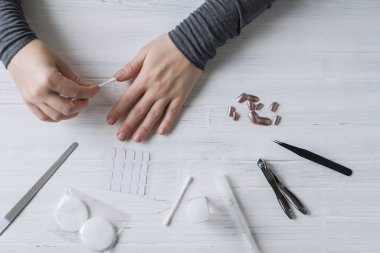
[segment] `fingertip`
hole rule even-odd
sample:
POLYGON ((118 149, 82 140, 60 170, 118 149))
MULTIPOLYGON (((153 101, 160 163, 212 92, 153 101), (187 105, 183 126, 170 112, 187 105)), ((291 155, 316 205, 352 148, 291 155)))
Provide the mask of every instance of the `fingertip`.
POLYGON ((161 135, 166 135, 166 131, 164 127, 160 127, 157 131, 158 134, 161 135))
POLYGON ((79 84, 85 86, 93 86, 93 85, 97 86, 97 84, 89 81, 80 81, 79 84))
POLYGON ((106 119, 107 123, 110 125, 114 125, 116 121, 115 118, 110 115, 108 115, 106 119))
POLYGON ((115 77, 117 81, 120 82, 125 81, 127 80, 127 76, 126 72, 122 69, 120 70, 113 75, 114 79, 115 77))

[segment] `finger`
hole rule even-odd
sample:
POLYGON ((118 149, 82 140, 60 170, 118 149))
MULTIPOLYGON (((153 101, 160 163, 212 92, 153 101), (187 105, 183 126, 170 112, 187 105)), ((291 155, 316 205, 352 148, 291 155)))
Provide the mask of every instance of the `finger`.
POLYGON ((138 128, 135 133, 132 139, 136 142, 140 142, 144 140, 149 134, 152 130, 152 129, 161 118, 168 104, 168 102, 164 100, 160 100, 155 103, 150 109, 147 115, 142 123, 138 128))
POLYGON ((33 113, 34 114, 42 121, 51 122, 53 122, 53 120, 39 109, 38 107, 32 104, 29 103, 27 104, 30 109, 33 113))
POLYGON ((42 103, 38 105, 39 109, 55 122, 57 122, 63 120, 70 119, 77 116, 80 113, 77 113, 66 116, 58 112, 49 106, 49 105, 42 103))
POLYGON ((114 75, 117 81, 122 82, 120 81, 125 81, 135 77, 138 75, 143 65, 146 56, 146 52, 140 51, 132 60, 121 69, 117 72, 114 75))
POLYGON ((76 100, 72 100, 65 98, 62 97, 55 93, 51 93, 45 98, 45 103, 58 112, 66 116, 80 112, 80 111, 88 105, 88 100, 82 100, 84 99, 76 100))
POLYGON ((164 135, 168 134, 174 123, 174 122, 182 107, 184 102, 182 99, 175 99, 177 100, 173 100, 169 105, 165 113, 165 115, 162 121, 159 126, 158 131, 158 132, 160 135, 164 135))
POLYGON ((150 109, 154 102, 154 101, 150 96, 144 95, 140 100, 132 109, 128 114, 127 118, 124 121, 120 127, 117 133, 117 136, 119 140, 124 141, 128 139, 133 133, 134 131, 137 127, 139 123, 143 120, 147 113, 150 109))
POLYGON ((52 79, 52 91, 54 91, 63 96, 75 99, 86 99, 90 98, 96 94, 99 90, 99 87, 96 85, 80 85, 77 83, 67 78, 60 73, 58 72, 57 72, 53 74, 52 79))
POLYGON ((145 88, 141 85, 139 83, 135 83, 134 85, 129 86, 127 90, 125 92, 118 100, 113 106, 107 116, 107 120, 108 124, 112 125, 119 120, 123 113, 127 113, 133 106, 140 97, 144 94, 145 90, 145 88))
POLYGON ((80 81, 80 79, 77 74, 73 71, 71 69, 60 57, 56 57, 56 62, 57 68, 59 71, 61 73, 67 78, 77 83, 81 82, 80 81))

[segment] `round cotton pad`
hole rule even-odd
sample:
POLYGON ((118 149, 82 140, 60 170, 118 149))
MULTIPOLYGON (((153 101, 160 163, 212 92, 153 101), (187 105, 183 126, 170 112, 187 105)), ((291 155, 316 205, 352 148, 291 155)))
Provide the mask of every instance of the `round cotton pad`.
POLYGON ((69 197, 63 201, 58 207, 55 212, 55 219, 57 223, 61 229, 67 232, 77 232, 83 224, 88 218, 88 210, 86 205, 80 200, 73 197, 69 197))
POLYGON ((98 251, 102 251, 110 248, 113 244, 116 238, 116 232, 114 226, 107 220, 99 216, 95 216, 86 221, 83 225, 80 230, 81 235, 81 239, 84 245, 93 250, 98 251))

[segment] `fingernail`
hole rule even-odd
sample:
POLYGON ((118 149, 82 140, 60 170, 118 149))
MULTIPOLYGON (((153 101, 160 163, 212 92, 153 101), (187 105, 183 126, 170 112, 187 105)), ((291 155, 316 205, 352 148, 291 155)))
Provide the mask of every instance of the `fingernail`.
POLYGON ((165 135, 165 129, 164 128, 160 128, 158 131, 159 134, 161 135, 165 135))
POLYGON ((124 72, 125 71, 122 70, 118 71, 118 72, 114 74, 114 77, 118 80, 123 77, 124 72))
POLYGON ((133 136, 133 140, 136 142, 140 142, 142 139, 142 135, 138 133, 137 133, 133 136))
POLYGON ((125 141, 126 139, 126 134, 122 132, 120 132, 117 137, 120 141, 125 141))
POLYGON ((113 118, 111 117, 107 117, 107 123, 111 125, 113 125, 115 123, 113 118))

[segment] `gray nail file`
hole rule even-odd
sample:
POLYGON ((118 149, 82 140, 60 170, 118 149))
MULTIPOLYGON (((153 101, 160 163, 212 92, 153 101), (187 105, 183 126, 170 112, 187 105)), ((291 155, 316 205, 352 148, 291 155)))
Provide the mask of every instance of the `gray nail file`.
POLYGON ((9 225, 13 222, 22 211, 38 192, 51 177, 65 161, 78 146, 78 143, 74 142, 70 146, 59 158, 41 177, 29 190, 14 206, 0 221, 0 236, 4 232, 9 225))

